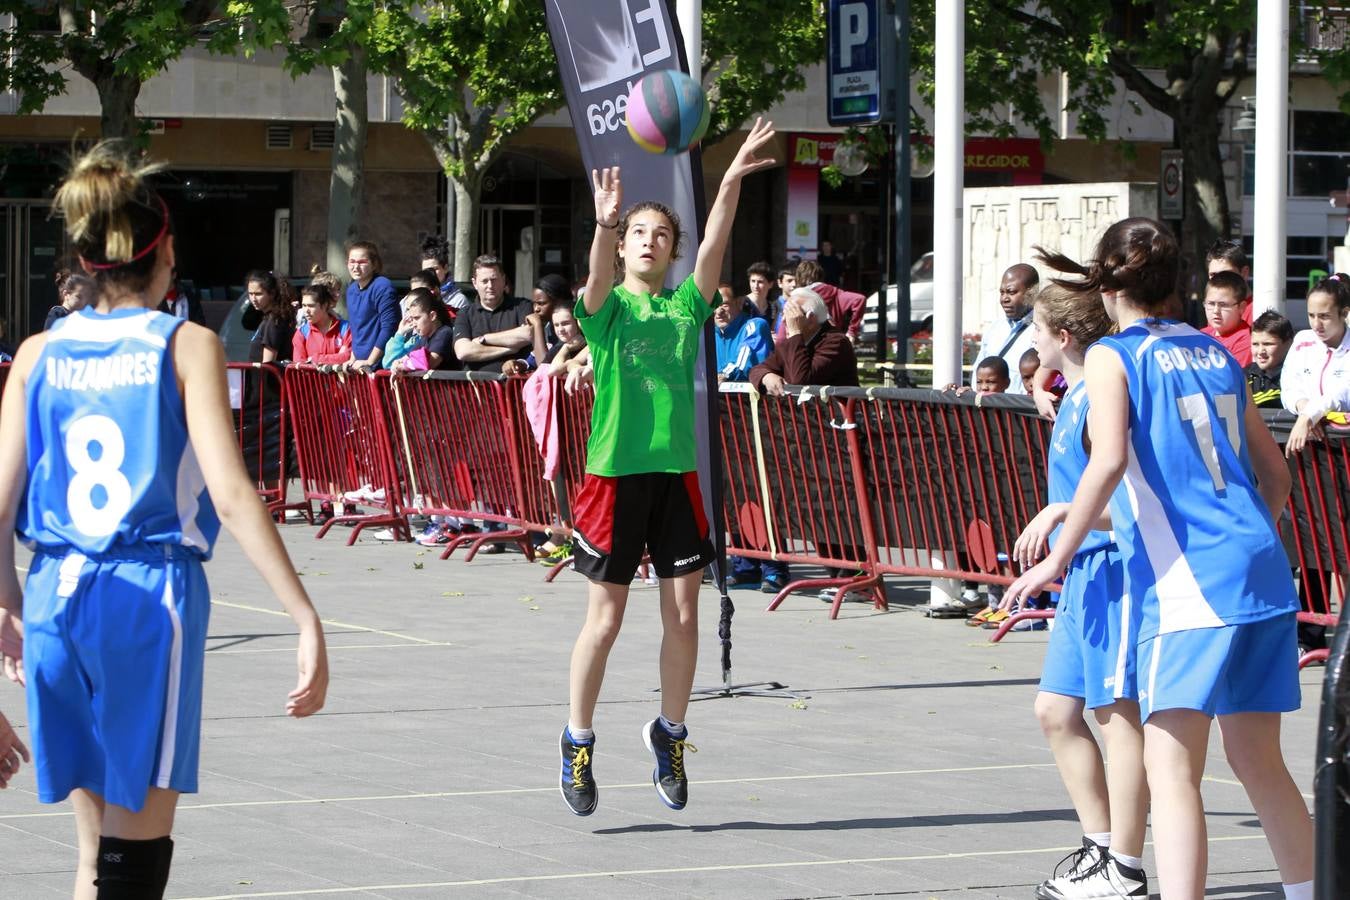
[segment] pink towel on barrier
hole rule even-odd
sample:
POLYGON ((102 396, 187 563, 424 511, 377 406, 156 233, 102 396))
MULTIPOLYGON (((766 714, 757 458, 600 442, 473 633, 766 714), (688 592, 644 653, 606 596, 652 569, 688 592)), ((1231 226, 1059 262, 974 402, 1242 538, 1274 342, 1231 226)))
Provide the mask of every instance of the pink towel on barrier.
POLYGON ((556 393, 559 387, 552 375, 552 364, 542 364, 531 376, 522 387, 522 398, 526 416, 530 423, 535 440, 544 463, 543 478, 551 481, 557 473, 560 455, 556 401, 556 393))

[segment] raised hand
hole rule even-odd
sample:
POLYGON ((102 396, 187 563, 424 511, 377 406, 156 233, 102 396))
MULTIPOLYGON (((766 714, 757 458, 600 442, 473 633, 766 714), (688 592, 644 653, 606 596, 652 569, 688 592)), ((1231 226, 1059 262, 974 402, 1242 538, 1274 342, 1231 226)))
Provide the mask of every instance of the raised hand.
POLYGON ((622 202, 622 190, 619 167, 615 166, 598 170, 591 170, 596 219, 598 225, 608 228, 615 228, 619 221, 622 202))
POLYGON ((762 158, 757 155, 776 135, 772 123, 758 117, 750 132, 724 176, 724 180, 740 179, 751 173, 775 165, 776 161, 771 158, 762 158))

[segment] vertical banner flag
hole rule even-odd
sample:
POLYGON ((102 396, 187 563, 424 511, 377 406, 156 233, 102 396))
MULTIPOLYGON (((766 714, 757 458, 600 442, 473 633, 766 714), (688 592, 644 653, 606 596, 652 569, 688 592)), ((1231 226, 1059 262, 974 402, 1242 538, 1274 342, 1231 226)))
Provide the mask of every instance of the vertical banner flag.
MULTIPOLYGON (((682 255, 669 266, 667 287, 673 287, 692 273, 706 213, 699 148, 677 155, 652 154, 640 148, 628 134, 625 118, 627 97, 634 84, 649 72, 674 69, 688 72, 679 25, 666 0, 546 0, 546 14, 564 91, 589 185, 590 171, 617 165, 621 167, 625 208, 641 200, 661 201, 676 212, 684 232, 682 255)), ((695 377, 699 414, 696 419, 699 454, 699 475, 717 557, 719 583, 725 579, 725 534, 722 525, 722 472, 718 429, 713 324, 708 320, 695 377)))

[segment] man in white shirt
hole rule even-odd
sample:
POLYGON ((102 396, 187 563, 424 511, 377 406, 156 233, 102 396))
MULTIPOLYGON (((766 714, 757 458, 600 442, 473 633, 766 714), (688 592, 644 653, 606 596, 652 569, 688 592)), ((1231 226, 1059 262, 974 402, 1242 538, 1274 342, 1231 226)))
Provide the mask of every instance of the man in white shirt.
MULTIPOLYGON (((1030 393, 1030 386, 1024 385, 1020 374, 1019 363, 1024 353, 1033 346, 1032 309, 1032 292, 1040 280, 1036 269, 1029 264, 1019 263, 1010 267, 1003 273, 999 291, 999 301, 1002 314, 983 327, 981 344, 975 359, 980 360, 990 356, 1000 357, 1007 362, 1010 375, 1010 385, 1006 393, 1023 395, 1030 393)), ((974 389, 974 373, 969 386, 974 389)))

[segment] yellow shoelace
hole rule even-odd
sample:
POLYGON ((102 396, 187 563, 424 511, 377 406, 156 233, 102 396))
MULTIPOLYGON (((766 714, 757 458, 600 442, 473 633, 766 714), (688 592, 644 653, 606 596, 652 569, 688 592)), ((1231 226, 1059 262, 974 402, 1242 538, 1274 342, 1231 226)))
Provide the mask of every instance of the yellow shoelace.
POLYGON ((683 739, 678 739, 673 742, 671 750, 671 767, 673 777, 678 780, 683 780, 685 777, 683 767, 683 756, 686 748, 691 752, 695 753, 698 752, 697 747, 683 739))
POLYGON ((579 746, 575 748, 575 753, 572 763, 573 790, 582 790, 587 786, 583 774, 585 768, 590 764, 589 747, 579 746))

